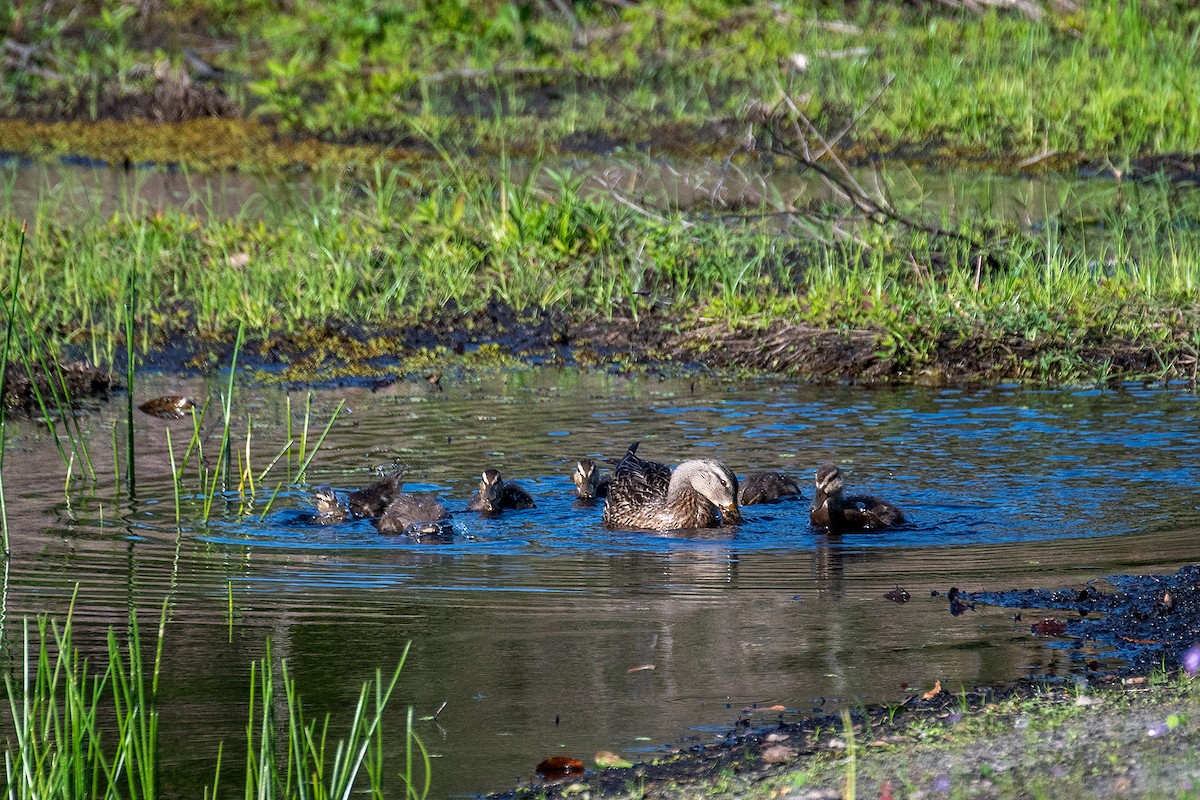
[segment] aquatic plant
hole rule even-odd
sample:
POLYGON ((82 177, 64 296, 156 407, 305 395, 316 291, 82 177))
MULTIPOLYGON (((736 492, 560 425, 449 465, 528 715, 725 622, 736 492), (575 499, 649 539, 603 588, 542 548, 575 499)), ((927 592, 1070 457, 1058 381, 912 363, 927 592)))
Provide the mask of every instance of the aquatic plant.
MULTIPOLYGON (((6 796, 13 799, 59 797, 121 797, 148 800, 161 794, 162 764, 159 746, 159 682, 167 623, 167 601, 163 602, 151 661, 145 661, 136 612, 131 611, 127 636, 123 642, 109 629, 106 659, 85 659, 74 643, 72 613, 61 624, 43 615, 33 625, 25 619, 16 676, 6 672, 4 679, 9 714, 5 716, 6 796)), ((353 791, 367 789, 376 797, 382 796, 382 717, 397 684, 408 649, 388 679, 380 672, 364 684, 345 736, 335 741, 327 718, 322 723, 306 715, 286 661, 273 662, 268 642, 266 654, 251 667, 244 795, 247 800, 277 798, 290 800, 348 798, 353 791), (277 697, 276 679, 283 684, 283 697, 277 697)), ((405 735, 405 761, 402 774, 407 798, 424 798, 429 792, 429 755, 413 728, 410 709, 405 735)), ((205 788, 205 797, 218 797, 224 758, 224 747, 217 752, 212 785, 205 788)))

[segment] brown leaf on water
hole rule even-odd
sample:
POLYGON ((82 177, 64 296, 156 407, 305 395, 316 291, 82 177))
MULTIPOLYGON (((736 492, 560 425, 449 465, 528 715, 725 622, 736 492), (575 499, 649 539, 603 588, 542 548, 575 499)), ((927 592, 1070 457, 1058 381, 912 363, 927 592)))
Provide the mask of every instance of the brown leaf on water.
POLYGON ((561 780, 573 775, 582 774, 586 767, 581 760, 572 757, 562 756, 552 756, 538 764, 535 771, 538 776, 546 780, 561 780))
POLYGON ((783 705, 777 704, 763 709, 764 711, 779 712, 786 711, 787 707, 783 705))
POLYGON ((656 665, 652 664, 644 664, 639 666, 633 667, 626 670, 627 674, 630 674, 645 671, 652 671, 656 669, 656 665))
POLYGON ((163 396, 146 401, 139 405, 139 410, 149 415, 164 419, 180 419, 194 410, 195 404, 191 399, 181 396, 163 396))
POLYGON ((1057 618, 1049 617, 1031 625, 1031 630, 1033 634, 1041 636, 1058 636, 1063 635, 1066 631, 1066 627, 1065 623, 1057 618))
POLYGON ((1151 639, 1136 638, 1130 637, 1120 634, 1118 634, 1118 638, 1134 644, 1145 645, 1161 645, 1165 644, 1163 641, 1151 639))
POLYGON ((594 763, 601 768, 629 767, 633 766, 631 762, 619 755, 610 751, 598 751, 594 757, 594 763))
POLYGON ((930 700, 937 696, 941 691, 940 680, 935 680, 935 684, 932 689, 922 694, 922 699, 926 700, 930 700))
POLYGON ((776 744, 766 748, 762 753, 762 762, 769 764, 785 764, 790 762, 795 759, 798 753, 797 749, 776 744))
POLYGON ((901 604, 908 602, 911 596, 909 592, 898 586, 895 589, 890 591, 883 595, 884 599, 901 604))

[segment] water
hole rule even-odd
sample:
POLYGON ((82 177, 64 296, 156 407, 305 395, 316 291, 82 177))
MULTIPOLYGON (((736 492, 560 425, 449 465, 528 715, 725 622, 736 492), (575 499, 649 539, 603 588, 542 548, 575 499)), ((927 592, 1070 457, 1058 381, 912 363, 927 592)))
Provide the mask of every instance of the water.
MULTIPOLYGON (((364 201, 371 190, 354 182, 336 181, 336 175, 258 175, 242 173, 194 173, 148 165, 130 170, 104 167, 103 162, 40 164, 0 155, 0 207, 8 216, 30 219, 46 208, 61 220, 106 219, 116 213, 132 217, 174 211, 202 218, 272 219, 272 215, 302 213, 331 199, 338 205, 364 201)), ((634 153, 604 157, 558 157, 533 164, 519 160, 511 163, 509 177, 519 185, 531 169, 542 167, 537 183, 549 197, 559 192, 550 172, 575 178, 585 193, 613 196, 651 208, 676 208, 715 215, 761 210, 804 209, 816 204, 847 204, 838 191, 816 173, 765 160, 739 166, 728 162, 638 158, 634 153)), ((1120 210, 1124 201, 1120 187, 1112 180, 1053 174, 1015 177, 965 170, 939 170, 894 163, 852 170, 853 178, 869 196, 886 201, 900 213, 939 223, 981 218, 1034 227, 1048 220, 1091 221, 1120 210)), ((399 164, 396 169, 418 177, 426 172, 441 179, 443 164, 399 164)), ((1126 190, 1134 193, 1165 194, 1171 185, 1150 182, 1126 190)), ((479 165, 499 172, 500 164, 479 165)))
MULTIPOLYGON (((286 472, 282 462, 267 478, 252 513, 242 516, 231 492, 203 525, 197 498, 184 496, 181 532, 177 532, 165 430, 179 459, 193 426, 138 415, 138 497, 117 499, 111 470, 117 404, 84 419, 99 483, 63 494, 65 468, 48 436, 30 422, 12 424, 4 477, 14 549, 5 605, 10 640, 19 617, 42 612, 63 615, 78 585, 75 616, 81 647, 98 655, 107 626, 124 627, 131 607, 149 621, 169 594, 172 606, 164 656, 162 745, 170 765, 163 789, 167 797, 194 797, 210 778, 220 740, 228 755, 242 753, 250 663, 263 654, 267 636, 298 682, 308 712, 347 719, 362 681, 395 666, 407 641, 414 643, 387 729, 402 732, 404 706, 440 717, 417 728, 434 753, 435 797, 507 789, 550 754, 589 758, 600 749, 638 759, 724 731, 749 707, 759 721, 803 713, 861 703, 897 701, 940 680, 944 688, 1001 683, 1026 675, 1065 675, 1101 653, 1046 646, 1007 610, 982 608, 955 618, 931 591, 1018 588, 1083 582, 1121 571, 1163 571, 1194 559, 1200 526, 1200 448, 1196 447, 1197 397, 1172 390, 1040 391, 1009 387, 969 390, 830 388, 776 381, 663 380, 541 369, 446 385, 444 392, 404 381, 377 394, 355 387, 316 392, 311 403, 314 436, 343 399, 346 404, 310 469, 314 485, 363 486, 378 465, 403 464, 413 489, 435 491, 460 510, 487 464, 530 489, 539 508, 489 519, 458 513, 453 543, 419 546, 377 534, 367 521, 323 528, 308 524, 308 491, 285 486, 264 516, 264 504, 286 472), (576 507, 569 495, 575 458, 619 455, 636 439, 644 456, 670 462, 697 456, 722 458, 739 473, 775 468, 798 474, 809 498, 812 469, 830 458, 846 466, 851 487, 883 496, 904 507, 913 525, 887 534, 828 536, 809 529, 805 502, 749 507, 740 529, 664 535, 604 531, 598 507, 576 507), (905 606, 881 598, 898 584, 913 594, 905 606)), ((251 464, 260 472, 287 441, 285 393, 275 388, 241 387, 235 399, 235 451, 245 454, 245 415, 252 417, 251 464)), ((137 400, 168 393, 206 394, 209 388, 193 379, 160 377, 138 386, 137 400)), ((304 395, 292 393, 293 436, 303 423, 304 395)), ((215 454, 220 434, 207 422, 205 456, 215 454)), ((223 784, 239 782, 228 762, 223 784)))

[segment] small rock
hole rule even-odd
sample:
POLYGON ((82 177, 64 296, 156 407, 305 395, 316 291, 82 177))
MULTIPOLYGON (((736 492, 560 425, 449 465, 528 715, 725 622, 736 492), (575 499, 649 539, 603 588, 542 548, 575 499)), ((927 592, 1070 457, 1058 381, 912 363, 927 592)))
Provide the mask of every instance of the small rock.
POLYGON ((762 753, 762 759, 764 763, 773 764, 785 764, 790 762, 795 759, 798 753, 796 749, 780 745, 774 745, 765 749, 762 753))

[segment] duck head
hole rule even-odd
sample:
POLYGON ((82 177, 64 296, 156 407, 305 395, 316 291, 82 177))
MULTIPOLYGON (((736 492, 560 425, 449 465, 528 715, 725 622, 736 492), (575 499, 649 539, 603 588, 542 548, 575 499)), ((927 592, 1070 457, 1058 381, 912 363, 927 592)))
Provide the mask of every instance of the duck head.
POLYGON ((844 489, 844 479, 838 466, 831 463, 826 463, 816 470, 815 485, 818 493, 833 497, 840 495, 844 489))
POLYGON ((585 459, 578 461, 573 474, 573 478, 578 497, 585 499, 595 498, 599 483, 599 476, 596 470, 595 462, 591 459, 585 459))
POLYGON ((487 510, 497 510, 500 505, 500 500, 502 479, 499 471, 493 468, 488 468, 482 473, 479 488, 480 501, 487 510))
POLYGON ((318 514, 323 516, 337 514, 342 510, 335 491, 329 487, 320 487, 314 490, 314 500, 316 508, 318 514))
POLYGON ((731 470, 722 462, 711 460, 699 460, 692 463, 697 466, 689 471, 690 484, 694 490, 714 504, 720 510, 722 524, 740 523, 742 519, 738 505, 738 480, 731 470))

